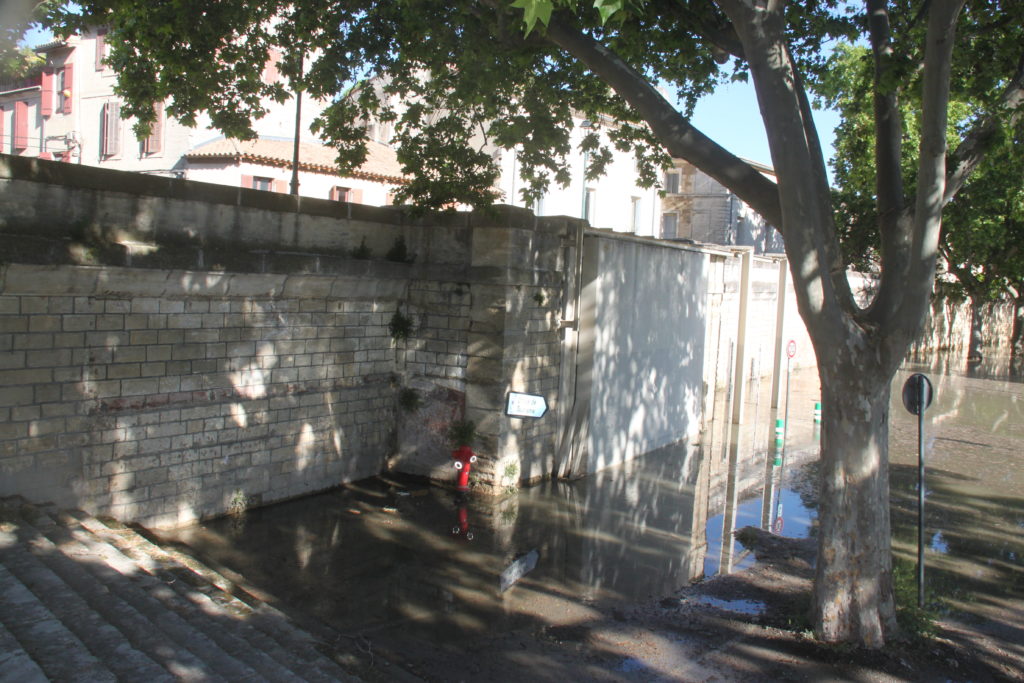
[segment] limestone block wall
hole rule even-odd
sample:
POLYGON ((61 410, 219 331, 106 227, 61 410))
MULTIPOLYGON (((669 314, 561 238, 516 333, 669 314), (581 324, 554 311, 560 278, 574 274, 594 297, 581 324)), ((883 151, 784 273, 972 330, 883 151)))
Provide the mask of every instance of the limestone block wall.
POLYGON ((481 483, 498 486, 543 472, 554 448, 554 420, 527 424, 502 414, 508 390, 546 393, 555 404, 559 357, 556 314, 564 281, 560 252, 567 219, 536 219, 529 212, 499 208, 484 214, 440 214, 416 218, 395 208, 376 208, 0 156, 0 434, 0 495, 17 494, 156 526, 172 526, 229 511, 234 506, 269 503, 378 473, 390 465, 404 471, 447 476, 446 425, 464 415, 480 423, 481 483), (408 412, 399 403, 405 389, 416 389, 423 407, 408 412), (406 334, 395 337, 396 319, 406 319, 406 334))
POLYGON ((16 492, 33 499, 81 505, 125 519, 144 520, 153 525, 172 525, 223 512, 230 507, 291 497, 378 472, 392 438, 388 417, 394 413, 393 371, 396 357, 386 324, 396 306, 395 299, 357 300, 312 296, 319 288, 345 289, 344 278, 320 276, 311 288, 308 277, 221 275, 209 294, 189 290, 195 274, 154 270, 10 264, 0 268, 0 328, 3 332, 0 408, 6 418, 0 428, 5 493, 16 492))

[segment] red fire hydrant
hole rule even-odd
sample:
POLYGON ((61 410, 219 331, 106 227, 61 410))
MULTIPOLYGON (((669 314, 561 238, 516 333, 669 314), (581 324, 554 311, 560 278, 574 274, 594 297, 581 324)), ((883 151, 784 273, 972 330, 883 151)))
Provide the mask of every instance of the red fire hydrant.
POLYGON ((466 492, 469 488, 469 476, 472 463, 476 462, 477 457, 470 446, 464 445, 452 452, 453 464, 454 468, 459 472, 457 484, 457 490, 461 492, 466 492))

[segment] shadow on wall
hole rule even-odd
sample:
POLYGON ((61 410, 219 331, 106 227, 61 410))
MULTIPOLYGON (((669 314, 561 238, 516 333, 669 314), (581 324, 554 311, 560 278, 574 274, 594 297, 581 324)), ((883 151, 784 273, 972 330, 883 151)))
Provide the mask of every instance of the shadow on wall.
MULTIPOLYGON (((157 526, 185 523, 232 509, 297 496, 378 472, 391 441, 394 406, 392 379, 394 351, 385 325, 396 303, 288 296, 275 286, 283 276, 242 276, 183 273, 155 293, 153 279, 166 277, 167 271, 100 270, 92 295, 19 296, 20 306, 67 312, 53 317, 63 331, 52 335, 51 364, 36 377, 51 383, 31 387, 40 413, 59 410, 73 414, 48 444, 69 460, 63 476, 69 488, 63 501, 55 489, 46 490, 46 499, 157 526), (264 288, 263 295, 234 296, 215 285, 242 287, 242 277, 251 289, 264 288), (106 280, 106 274, 133 281, 131 286, 106 280)), ((52 453, 38 452, 35 471, 53 470, 52 453)), ((30 439, 44 423, 32 419, 26 425, 30 439)), ((41 362, 44 356, 26 351, 26 364, 41 362)), ((26 324, 38 327, 47 319, 29 315, 26 324)), ((19 450, 47 443, 18 442, 19 450)), ((62 426, 50 419, 47 428, 62 426)))
POLYGON ((590 399, 590 433, 587 441, 588 471, 594 472, 684 439, 695 443, 700 427, 706 328, 707 254, 683 249, 671 249, 639 243, 598 238, 599 267, 593 286, 594 318, 600 322, 595 331, 590 399))

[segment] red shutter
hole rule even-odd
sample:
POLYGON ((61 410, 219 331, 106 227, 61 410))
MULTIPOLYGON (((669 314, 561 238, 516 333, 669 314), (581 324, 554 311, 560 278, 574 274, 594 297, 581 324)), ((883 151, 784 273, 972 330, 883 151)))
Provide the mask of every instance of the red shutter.
POLYGON ((363 203, 363 194, 362 190, 358 189, 353 189, 348 192, 348 200, 350 203, 361 204, 363 203))
POLYGON ((73 88, 73 63, 67 63, 64 67, 64 89, 66 92, 64 99, 63 114, 72 114, 73 88))
POLYGON ((38 158, 44 160, 52 160, 52 155, 48 152, 41 152, 38 158))
POLYGON ((15 102, 13 127, 13 137, 12 152, 16 153, 26 150, 28 146, 28 103, 24 101, 15 102))
POLYGON ((273 182, 274 191, 280 193, 289 193, 289 181, 275 179, 273 182))
POLYGON ((106 55, 105 35, 106 31, 102 30, 97 33, 95 44, 95 71, 102 71, 105 67, 103 61, 106 55))
POLYGON ((54 74, 52 70, 48 68, 43 71, 41 85, 42 86, 41 97, 40 112, 43 117, 48 117, 52 115, 53 111, 54 94, 53 89, 54 74))
POLYGON ((253 189, 254 187, 254 176, 242 174, 240 186, 244 188, 253 189))
POLYGON ((390 192, 386 194, 385 202, 385 206, 391 206, 394 204, 395 194, 390 192))

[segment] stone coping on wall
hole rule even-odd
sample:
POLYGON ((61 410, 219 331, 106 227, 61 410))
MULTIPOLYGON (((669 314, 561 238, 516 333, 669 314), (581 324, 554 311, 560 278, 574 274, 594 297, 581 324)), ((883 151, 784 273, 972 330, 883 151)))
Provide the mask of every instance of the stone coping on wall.
MULTIPOLYGON (((474 235, 491 230, 519 232, 556 239, 570 231, 579 220, 565 217, 536 218, 529 210, 502 205, 471 212, 443 212, 415 213, 411 207, 376 207, 311 198, 0 154, 0 196, 6 208, 0 219, 0 262, 136 267, 239 272, 294 272, 378 275, 381 268, 403 268, 413 277, 432 277, 422 269, 440 265, 446 278, 477 278, 488 281, 545 283, 527 271, 538 272, 537 266, 518 268, 520 241, 508 240, 501 255, 481 253, 474 235), (388 252, 403 239, 415 263, 387 262, 388 252), (370 249, 372 261, 355 258, 353 252, 363 245, 370 249), (478 271, 458 273, 451 269, 481 266, 478 271)), ((488 249, 502 242, 489 237, 482 242, 488 249)))

